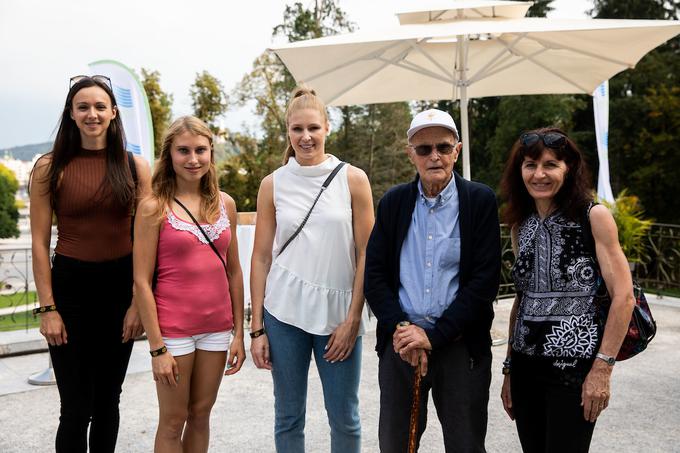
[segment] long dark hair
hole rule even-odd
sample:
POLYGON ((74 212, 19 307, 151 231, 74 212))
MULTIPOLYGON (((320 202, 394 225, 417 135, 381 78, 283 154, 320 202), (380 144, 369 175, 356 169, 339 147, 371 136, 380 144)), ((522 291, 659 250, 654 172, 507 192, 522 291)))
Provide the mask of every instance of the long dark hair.
MULTIPOLYGON (((81 137, 79 129, 71 116, 73 100, 76 94, 82 89, 96 86, 105 91, 111 100, 112 108, 117 106, 114 94, 107 84, 89 77, 85 77, 73 85, 68 92, 54 144, 51 153, 51 161, 46 178, 49 182, 48 189, 51 205, 55 207, 57 188, 60 176, 66 166, 81 149, 81 137)), ((106 171, 105 180, 97 193, 102 191, 104 184, 108 185, 115 200, 125 207, 130 206, 135 197, 135 189, 128 163, 125 147, 125 136, 119 112, 111 121, 107 130, 106 171)))
MULTIPOLYGON (((554 198, 554 202, 558 209, 568 218, 578 221, 583 217, 583 213, 587 206, 592 200, 589 172, 583 158, 582 154, 575 143, 562 131, 558 128, 552 127, 546 127, 527 132, 542 135, 549 133, 557 133, 565 136, 566 140, 564 145, 558 148, 547 148, 553 151, 557 159, 565 162, 568 168, 563 184, 554 198)), ((528 192, 523 180, 521 167, 525 157, 538 160, 546 148, 542 140, 529 147, 523 145, 518 138, 511 149, 501 181, 501 197, 507 202, 502 215, 505 223, 512 227, 521 224, 527 217, 536 212, 535 202, 528 192)))

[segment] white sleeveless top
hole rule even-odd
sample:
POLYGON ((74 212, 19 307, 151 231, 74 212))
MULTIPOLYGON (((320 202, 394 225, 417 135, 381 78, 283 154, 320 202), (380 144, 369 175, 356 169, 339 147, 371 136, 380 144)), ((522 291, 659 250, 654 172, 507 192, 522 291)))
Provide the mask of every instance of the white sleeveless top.
MULTIPOLYGON (((340 161, 331 154, 322 164, 311 166, 300 166, 292 156, 286 165, 273 172, 274 201, 277 226, 273 251, 273 261, 267 277, 264 304, 267 311, 279 320, 316 335, 329 335, 342 322, 346 319, 351 302, 356 265, 352 218, 351 199, 347 177, 347 164, 342 168, 321 196, 307 222, 298 235, 279 256, 280 248, 296 230, 308 212, 324 181, 340 161)), ((359 333, 363 335, 368 318, 364 307, 359 333)))

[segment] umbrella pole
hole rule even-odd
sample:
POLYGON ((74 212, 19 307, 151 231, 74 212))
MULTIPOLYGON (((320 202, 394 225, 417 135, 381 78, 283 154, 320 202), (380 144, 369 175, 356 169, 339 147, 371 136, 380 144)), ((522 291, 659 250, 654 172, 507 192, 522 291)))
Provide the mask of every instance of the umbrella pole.
POLYGON ((415 367, 413 395, 410 417, 409 434, 408 453, 416 453, 418 430, 420 399, 421 375, 420 370, 421 366, 419 358, 417 367, 415 367))
POLYGON ((461 138, 463 145, 463 177, 467 180, 471 180, 470 165, 470 150, 469 133, 468 108, 467 87, 463 84, 460 89, 461 95, 460 103, 461 123, 461 138))
POLYGON ((468 120, 467 65, 469 38, 466 34, 457 36, 459 45, 457 54, 458 62, 457 62, 459 74, 457 83, 460 90, 461 136, 460 138, 463 144, 463 177, 467 180, 471 180, 470 163, 469 121, 468 120))

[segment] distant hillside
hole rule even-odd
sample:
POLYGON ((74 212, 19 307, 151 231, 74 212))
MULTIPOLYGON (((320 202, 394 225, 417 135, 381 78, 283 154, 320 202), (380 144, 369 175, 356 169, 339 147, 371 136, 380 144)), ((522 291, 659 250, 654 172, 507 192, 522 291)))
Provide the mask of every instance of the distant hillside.
POLYGON ((14 147, 0 150, 0 157, 4 157, 6 154, 16 159, 30 162, 36 154, 44 154, 50 151, 52 146, 53 142, 44 142, 46 143, 33 144, 14 147))

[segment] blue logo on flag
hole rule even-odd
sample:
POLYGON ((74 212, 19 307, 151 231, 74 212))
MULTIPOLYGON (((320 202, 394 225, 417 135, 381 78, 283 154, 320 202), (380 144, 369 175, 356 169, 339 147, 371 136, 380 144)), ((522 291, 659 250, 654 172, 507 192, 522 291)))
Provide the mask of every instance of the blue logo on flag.
POLYGON ((127 151, 130 151, 134 153, 134 154, 141 155, 141 146, 136 144, 130 143, 128 141, 126 148, 127 151))
POLYGON ((607 95, 607 89, 606 82, 604 82, 598 86, 599 95, 603 97, 607 95))
POLYGON ((116 100, 119 106, 127 108, 133 108, 133 104, 131 90, 123 88, 113 84, 113 89, 116 100))

